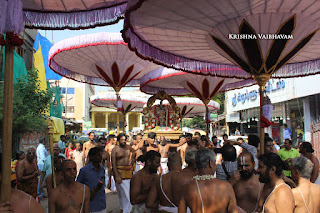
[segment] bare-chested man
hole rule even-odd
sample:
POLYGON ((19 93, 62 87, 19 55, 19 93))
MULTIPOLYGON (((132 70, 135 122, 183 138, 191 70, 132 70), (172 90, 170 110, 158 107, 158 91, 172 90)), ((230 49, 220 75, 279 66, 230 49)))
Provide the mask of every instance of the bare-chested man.
POLYGON ((89 137, 89 141, 85 142, 83 145, 83 159, 84 165, 88 164, 88 162, 86 162, 88 154, 91 148, 99 146, 98 145, 95 141, 94 143, 95 136, 94 132, 90 132, 88 135, 89 137))
POLYGON ((264 154, 259 156, 259 165, 257 171, 259 175, 259 181, 265 184, 264 185, 260 199, 258 208, 259 212, 270 212, 275 213, 290 212, 294 212, 294 198, 290 187, 285 183, 281 177, 282 175, 283 169, 289 169, 289 165, 285 162, 281 160, 281 159, 277 154, 273 153, 264 154))
POLYGON ((34 148, 29 148, 27 152, 26 159, 22 160, 18 168, 17 169, 17 189, 21 190, 25 192, 35 198, 37 197, 37 193, 38 177, 40 173, 38 169, 37 164, 35 157, 36 157, 36 152, 34 148))
POLYGON ((64 181, 52 191, 49 201, 49 213, 57 213, 61 212, 62 213, 66 212, 71 213, 90 213, 90 189, 85 185, 75 181, 77 173, 76 164, 73 160, 66 160, 62 163, 61 167, 64 177, 64 181))
POLYGON ((178 153, 179 151, 182 160, 183 166, 184 167, 186 166, 185 161, 185 157, 187 149, 192 140, 192 134, 188 133, 184 134, 186 135, 181 135, 179 136, 180 142, 180 144, 183 140, 184 141, 184 145, 183 145, 178 148, 178 153), (185 143, 186 142, 188 143, 185 143))
POLYGON ((198 170, 198 175, 193 177, 193 180, 186 184, 184 192, 179 204, 179 213, 185 213, 189 205, 191 212, 215 213, 216 212, 229 212, 236 213, 238 212, 237 207, 235 196, 233 189, 230 183, 216 179, 213 175, 215 171, 216 166, 215 161, 215 156, 214 152, 208 149, 200 149, 196 154, 195 158, 196 166, 198 170))
MULTIPOLYGON (((156 133, 152 132, 151 132, 147 134, 149 135, 148 136, 146 140, 146 142, 148 143, 144 144, 142 152, 144 153, 142 154, 144 154, 149 151, 153 150, 157 152, 159 151, 159 150, 158 146, 154 144, 156 136, 156 133)), ((140 147, 140 143, 138 146, 140 147)))
POLYGON ((127 136, 121 132, 117 137, 117 140, 119 143, 112 151, 111 157, 112 169, 116 184, 116 187, 118 194, 120 205, 121 210, 125 213, 130 213, 132 206, 130 202, 130 181, 132 177, 132 173, 133 169, 132 168, 135 161, 135 150, 129 145, 127 145, 127 136))
MULTIPOLYGON (((44 210, 38 202, 30 195, 29 195, 22 191, 14 189, 11 189, 11 198, 10 202, 8 202, 0 203, 0 213, 4 212, 23 213, 44 213, 44 210)), ((1 183, 1 179, 2 159, 2 155, 0 152, 0 181, 1 183)))
POLYGON ((117 141, 116 140, 116 136, 114 135, 110 135, 108 136, 109 142, 105 147, 105 151, 107 151, 111 157, 112 150, 115 146, 117 141))
POLYGON ((136 205, 135 208, 135 213, 148 213, 151 211, 150 210, 146 208, 145 204, 148 197, 149 192, 157 176, 157 172, 158 168, 160 165, 160 160, 161 154, 153 150, 152 150, 139 157, 139 161, 144 162, 145 164, 144 168, 136 173, 132 178, 130 185, 130 200, 132 205, 136 205))
POLYGON ((186 144, 186 140, 181 140, 180 143, 176 144, 171 143, 167 143, 165 136, 161 136, 160 139, 160 144, 158 145, 160 154, 161 154, 161 174, 166 174, 168 171, 168 164, 167 166, 168 160, 168 153, 170 148, 176 148, 182 146, 185 142, 186 144))
POLYGON ((173 180, 175 176, 179 175, 181 171, 182 165, 182 161, 180 155, 177 153, 169 153, 168 159, 168 163, 169 171, 167 174, 163 174, 159 177, 156 178, 155 182, 152 186, 147 199, 146 204, 147 208, 156 209, 158 208, 159 211, 176 213, 178 210, 178 205, 173 203, 175 198, 174 194, 176 194, 176 186, 173 180))
MULTIPOLYGON (((142 141, 142 134, 140 133, 136 134, 138 135, 134 135, 136 139, 135 144, 134 143, 133 148, 137 148, 137 150, 135 154, 136 154, 136 158, 137 160, 139 156, 143 155, 143 153, 141 149, 143 146, 142 141), (141 148, 139 148, 140 146, 141 148)), ((133 173, 134 174, 143 168, 143 163, 139 161, 136 161, 135 169, 133 173)))
POLYGON ((300 156, 292 160, 292 167, 291 171, 292 177, 297 183, 298 181, 298 186, 292 190, 293 195, 295 200, 295 206, 294 213, 304 213, 306 212, 311 213, 319 213, 320 209, 320 199, 319 201, 320 193, 320 186, 317 185, 310 182, 310 179, 313 167, 313 164, 308 158, 300 156))
POLYGON ((299 151, 303 156, 308 158, 313 164, 314 165, 312 171, 310 179, 311 182, 320 185, 319 168, 319 161, 315 155, 313 153, 314 151, 312 147, 312 144, 308 142, 304 142, 300 144, 299 151))
POLYGON ((254 174, 254 168, 255 164, 253 156, 250 153, 244 152, 239 155, 237 160, 238 170, 232 176, 229 181, 233 187, 235 194, 237 202, 239 213, 250 212, 256 212, 260 198, 260 193, 263 186, 259 181, 259 177, 254 174))
MULTIPOLYGON (((54 157, 54 161, 55 175, 56 186, 60 185, 63 181, 63 172, 61 170, 61 166, 62 162, 66 159, 64 157, 57 155, 59 156, 54 157)), ((53 180, 53 175, 51 174, 47 177, 46 182, 46 187, 47 189, 48 195, 49 197, 54 187, 53 180)))

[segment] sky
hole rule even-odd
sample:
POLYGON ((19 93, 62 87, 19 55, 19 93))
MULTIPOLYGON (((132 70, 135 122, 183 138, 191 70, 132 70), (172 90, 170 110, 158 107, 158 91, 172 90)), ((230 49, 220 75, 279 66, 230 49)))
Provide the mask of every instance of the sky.
MULTIPOLYGON (((112 25, 103 27, 97 27, 92 29, 82 30, 61 30, 57 31, 57 30, 52 31, 50 30, 39 30, 39 33, 43 36, 44 36, 50 41, 54 44, 64 39, 76 36, 101 32, 120 32, 123 28, 123 20, 121 20, 116 24, 112 25)), ((95 86, 95 93, 96 93, 100 91, 105 91, 108 90, 104 87, 99 86, 95 86)))

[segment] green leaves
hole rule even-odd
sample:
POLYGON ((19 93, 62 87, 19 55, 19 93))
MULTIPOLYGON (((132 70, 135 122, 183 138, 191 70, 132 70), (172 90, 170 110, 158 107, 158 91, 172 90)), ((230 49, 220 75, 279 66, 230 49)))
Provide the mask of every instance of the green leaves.
MULTIPOLYGON (((13 137, 19 137, 19 134, 27 131, 34 130, 42 130, 48 126, 45 122, 44 113, 49 110, 48 104, 52 98, 52 91, 51 89, 43 91, 39 89, 38 70, 28 70, 28 74, 18 79, 13 88, 13 137)), ((2 120, 3 114, 3 83, 0 86, 0 119, 2 120)), ((2 126, 2 121, 0 125, 2 126)))

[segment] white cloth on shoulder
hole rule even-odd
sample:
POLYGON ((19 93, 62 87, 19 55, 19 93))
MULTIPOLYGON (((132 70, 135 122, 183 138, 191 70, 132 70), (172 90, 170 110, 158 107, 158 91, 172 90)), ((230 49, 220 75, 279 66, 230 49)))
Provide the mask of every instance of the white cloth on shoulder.
POLYGON ((127 180, 122 180, 122 183, 120 184, 115 183, 116 187, 118 196, 120 205, 120 209, 123 210, 123 213, 130 213, 132 209, 132 206, 130 200, 130 179, 125 179, 127 180))
POLYGON ((135 209, 133 213, 151 213, 151 210, 147 208, 146 207, 145 203, 140 203, 142 204, 138 204, 134 205, 135 209))
POLYGON ((168 158, 161 158, 161 174, 165 174, 168 173, 168 168, 167 164, 168 162, 168 158))

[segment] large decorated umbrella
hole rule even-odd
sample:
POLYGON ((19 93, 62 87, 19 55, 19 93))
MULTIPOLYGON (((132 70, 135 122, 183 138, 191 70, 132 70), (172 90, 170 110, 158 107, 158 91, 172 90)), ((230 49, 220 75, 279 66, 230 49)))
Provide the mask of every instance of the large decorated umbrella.
MULTIPOLYGON (((158 0, 132 0, 127 8, 125 26, 123 34, 131 49, 135 50, 139 56, 153 60, 163 65, 201 74, 243 78, 254 78, 260 87, 260 114, 262 114, 262 107, 264 87, 270 77, 280 78, 295 77, 320 73, 320 63, 318 50, 320 46, 319 32, 320 2, 312 0, 297 1, 293 0, 262 0, 250 1, 246 0, 214 1, 201 0, 197 1, 188 0, 184 1, 158 0), (235 64, 243 69, 232 72, 219 69, 222 64, 235 64)), ((264 128, 260 125, 261 152, 264 152, 264 128)))
MULTIPOLYGON (((127 113, 132 111, 141 112, 143 108, 143 106, 147 103, 147 99, 146 98, 138 97, 130 95, 126 94, 128 95, 121 95, 120 101, 122 106, 120 110, 122 113, 124 117, 124 122, 125 124, 126 115, 127 113)), ((119 109, 117 97, 115 94, 112 94, 108 93, 110 94, 98 95, 94 95, 90 97, 90 100, 91 104, 101 107, 105 107, 113 109, 119 109)), ((125 128, 125 125, 123 125, 123 128, 125 128)))
POLYGON ((158 91, 161 90, 165 91, 168 95, 188 95, 192 94, 202 101, 205 107, 206 112, 206 116, 207 134, 209 130, 209 121, 210 111, 208 105, 211 100, 214 96, 220 92, 244 86, 248 86, 253 84, 254 80, 241 80, 233 78, 227 78, 208 76, 201 76, 179 71, 171 69, 163 68, 158 69, 148 73, 141 79, 140 86, 141 91, 150 94, 154 94, 158 91))
MULTIPOLYGON (((9 174, 11 170, 10 164, 11 160, 12 144, 12 109, 13 87, 13 64, 14 46, 18 46, 22 45, 23 41, 18 34, 23 30, 25 26, 32 28, 51 29, 81 29, 110 24, 117 22, 122 15, 127 2, 122 0, 100 1, 102 0, 70 0, 66 1, 60 0, 0 0, 0 45, 5 47, 5 57, 4 96, 3 119, 2 138, 6 138, 2 144, 2 174, 9 174), (3 38, 6 33, 6 39, 3 38)), ((1 201, 9 201, 11 196, 11 177, 8 175, 3 175, 1 183, 1 201)))
MULTIPOLYGON (((84 35, 66 39, 57 43, 50 49, 49 56, 49 67, 57 73, 66 77, 80 82, 104 86, 109 86, 114 89, 119 101, 119 93, 122 88, 130 83, 138 83, 134 80, 138 80, 146 73, 159 67, 151 62, 142 59, 136 56, 134 52, 130 51, 127 47, 127 45, 123 40, 120 33, 99 33, 95 34, 84 35)), ((119 112, 117 115, 117 128, 119 133, 119 112)))
MULTIPOLYGON (((203 115, 204 113, 205 106, 201 100, 197 98, 191 97, 177 97, 175 98, 176 104, 180 109, 180 119, 187 117, 192 117, 196 115, 203 115)), ((212 100, 208 102, 208 106, 209 112, 216 112, 220 110, 220 104, 217 102, 212 100)), ((170 104, 167 100, 163 100, 163 105, 170 105, 170 104)), ((156 100, 154 104, 159 106, 160 102, 161 101, 157 100, 156 100)))

